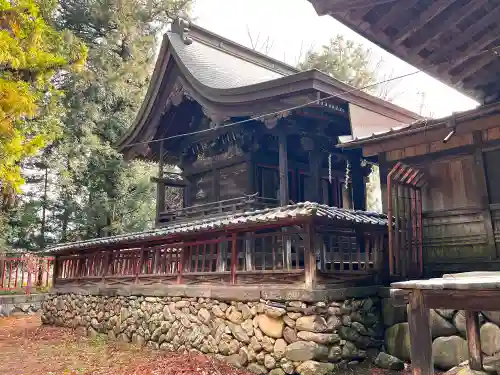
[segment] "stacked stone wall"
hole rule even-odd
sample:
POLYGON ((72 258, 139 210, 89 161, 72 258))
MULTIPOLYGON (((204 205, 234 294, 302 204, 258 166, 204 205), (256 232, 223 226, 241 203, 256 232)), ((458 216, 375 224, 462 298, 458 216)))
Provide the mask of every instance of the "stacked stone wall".
POLYGON ((275 302, 271 301, 231 302, 207 298, 124 296, 105 296, 73 294, 50 295, 43 304, 42 323, 70 327, 84 327, 90 336, 105 334, 110 338, 162 350, 173 351, 196 350, 217 356, 241 368, 245 368, 256 374, 282 375, 287 374, 327 374, 342 366, 355 365, 369 356, 377 353, 383 343, 384 328, 380 317, 380 301, 377 297, 328 302, 308 302, 297 301, 275 302))
POLYGON ((42 302, 46 296, 43 294, 35 294, 33 295, 0 295, 0 317, 5 316, 16 316, 31 315, 36 313, 40 310, 42 302))

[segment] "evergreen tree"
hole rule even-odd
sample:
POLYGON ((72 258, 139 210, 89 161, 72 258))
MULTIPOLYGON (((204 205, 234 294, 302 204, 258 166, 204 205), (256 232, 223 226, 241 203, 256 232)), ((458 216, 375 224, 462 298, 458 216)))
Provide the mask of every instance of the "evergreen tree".
POLYGON ((51 23, 51 17, 54 13, 53 2, 41 0, 0 0, 0 182, 0 213, 5 213, 6 209, 13 205, 16 196, 24 182, 21 175, 20 163, 28 157, 33 155, 56 138, 59 132, 61 110, 60 93, 53 80, 61 71, 80 67, 84 61, 87 49, 66 30, 57 31, 51 23))
POLYGON ((54 151, 54 164, 58 165, 61 188, 59 192, 60 199, 64 204, 57 217, 61 227, 60 239, 64 241, 110 235, 129 231, 146 229, 153 223, 156 194, 155 188, 149 181, 150 176, 155 174, 157 168, 149 163, 123 161, 113 146, 126 129, 132 124, 144 96, 155 61, 158 40, 170 20, 178 14, 189 10, 189 2, 174 0, 159 2, 145 2, 134 0, 63 0, 61 6, 60 27, 68 29, 87 43, 89 51, 86 69, 79 74, 73 74, 64 85, 68 93, 65 101, 69 114, 65 123, 63 140, 54 151))
MULTIPOLYGON (((150 177, 156 174, 157 167, 151 163, 138 161, 126 162, 113 146, 133 121, 144 97, 155 60, 160 38, 168 22, 175 16, 189 11, 189 1, 174 0, 145 2, 136 0, 61 0, 56 25, 61 29, 68 29, 88 46, 88 57, 84 69, 79 72, 69 72, 59 78, 58 84, 66 93, 63 103, 67 112, 62 128, 62 137, 40 156, 47 168, 48 187, 44 188, 46 182, 41 180, 33 182, 25 198, 10 218, 10 222, 16 224, 16 230, 9 233, 9 243, 20 247, 45 246, 49 243, 84 239, 146 229, 154 223, 156 198, 155 186, 150 182, 150 177)), ((39 168, 33 174, 44 175, 44 170, 39 168)))

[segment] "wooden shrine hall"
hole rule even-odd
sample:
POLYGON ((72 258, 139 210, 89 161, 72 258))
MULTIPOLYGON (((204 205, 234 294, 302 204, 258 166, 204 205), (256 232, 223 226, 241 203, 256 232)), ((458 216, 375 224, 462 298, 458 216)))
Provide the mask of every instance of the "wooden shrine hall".
POLYGON ((135 122, 119 143, 118 148, 128 159, 139 158, 158 162, 159 175, 151 178, 157 186, 156 230, 59 245, 49 250, 56 258, 55 286, 104 285, 118 287, 134 284, 155 289, 160 284, 288 284, 311 289, 336 284, 348 285, 381 282, 387 277, 387 216, 366 211, 366 181, 371 169, 358 150, 340 150, 336 148, 339 136, 363 136, 388 127, 405 125, 419 119, 417 115, 344 84, 317 70, 300 71, 178 18, 165 35, 148 91, 135 122), (174 202, 168 198, 174 190, 181 198, 174 202), (182 173, 172 173, 172 166, 178 167, 182 173))

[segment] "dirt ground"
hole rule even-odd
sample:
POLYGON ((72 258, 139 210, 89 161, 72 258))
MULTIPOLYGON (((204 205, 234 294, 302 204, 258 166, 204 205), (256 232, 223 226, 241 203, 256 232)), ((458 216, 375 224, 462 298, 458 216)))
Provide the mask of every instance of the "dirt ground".
POLYGON ((108 342, 102 339, 91 339, 84 336, 79 332, 71 329, 42 326, 38 316, 15 318, 0 318, 0 374, 7 375, 161 375, 250 375, 246 372, 234 369, 227 365, 216 361, 208 357, 196 355, 169 353, 161 353, 137 348, 132 345, 108 342))
MULTIPOLYGON (((38 316, 0 318, 0 375, 7 375, 160 375, 252 375, 247 372, 235 369, 223 363, 216 361, 209 357, 198 355, 154 352, 143 348, 141 349, 128 344, 109 342, 101 338, 91 339, 82 335, 79 331, 63 328, 42 326, 38 316)), ((360 368, 339 372, 339 375, 406 375, 410 373, 409 368, 400 373, 389 372, 367 366, 360 368)))

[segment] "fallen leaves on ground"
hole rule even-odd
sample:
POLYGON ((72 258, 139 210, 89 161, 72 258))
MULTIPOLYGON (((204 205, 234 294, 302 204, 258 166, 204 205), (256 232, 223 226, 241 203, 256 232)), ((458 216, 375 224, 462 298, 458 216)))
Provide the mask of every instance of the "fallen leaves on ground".
POLYGON ((41 326, 39 317, 34 316, 15 318, 0 318, 0 374, 5 375, 118 375, 250 375, 244 371, 235 369, 228 365, 202 355, 174 353, 165 353, 138 348, 133 345, 113 342, 108 342, 102 338, 93 339, 83 336, 81 331, 66 328, 41 326))
MULTIPOLYGON (((0 318, 0 375, 170 375, 252 375, 245 371, 236 369, 211 357, 195 354, 167 353, 138 348, 133 345, 115 342, 109 342, 103 338, 91 339, 83 335, 81 330, 47 326, 42 326, 38 316, 0 318)), ((405 370, 398 372, 374 368, 367 362, 353 369, 340 371, 337 375, 411 375, 411 366, 406 366, 405 370)))

